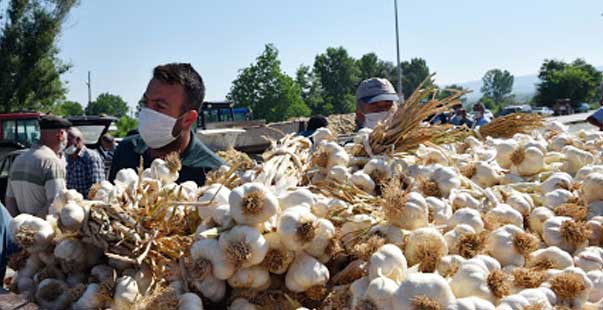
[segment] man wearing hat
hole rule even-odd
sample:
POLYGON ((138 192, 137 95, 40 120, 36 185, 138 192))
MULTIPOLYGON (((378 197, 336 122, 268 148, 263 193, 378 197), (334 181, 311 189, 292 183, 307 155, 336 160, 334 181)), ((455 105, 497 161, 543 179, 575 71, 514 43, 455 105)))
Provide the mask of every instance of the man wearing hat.
POLYGON ((390 81, 382 78, 371 78, 361 82, 356 93, 356 123, 359 128, 374 128, 378 123, 383 121, 397 110, 397 104, 399 101, 399 97, 390 81))
POLYGON ((6 196, 6 206, 11 215, 15 216, 21 213, 26 213, 41 217, 46 217, 50 205, 58 194, 65 188, 65 165, 58 155, 65 147, 67 143, 67 136, 66 129, 72 126, 70 122, 58 116, 46 115, 41 117, 39 122, 41 133, 39 142, 17 157, 12 165, 9 177, 6 196))

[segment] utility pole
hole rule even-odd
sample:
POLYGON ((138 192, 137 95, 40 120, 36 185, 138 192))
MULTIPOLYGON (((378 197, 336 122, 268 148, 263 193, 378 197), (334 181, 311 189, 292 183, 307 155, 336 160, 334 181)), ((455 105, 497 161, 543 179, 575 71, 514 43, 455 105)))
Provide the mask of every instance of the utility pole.
POLYGON ((400 98, 400 103, 404 102, 404 96, 402 88, 402 72, 400 56, 399 34, 398 17, 398 11, 397 0, 394 0, 395 13, 396 41, 397 56, 398 78, 398 90, 400 98))
POLYGON ((91 73, 92 72, 88 71, 88 77, 87 82, 84 83, 87 85, 88 91, 88 105, 90 105, 91 101, 91 73))

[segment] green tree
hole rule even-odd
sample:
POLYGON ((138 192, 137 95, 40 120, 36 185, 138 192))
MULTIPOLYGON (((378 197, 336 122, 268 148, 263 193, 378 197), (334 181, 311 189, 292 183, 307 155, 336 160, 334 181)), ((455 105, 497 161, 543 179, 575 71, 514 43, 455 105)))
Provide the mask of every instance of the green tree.
POLYGON ((98 96, 96 100, 92 102, 87 106, 85 111, 87 115, 99 115, 104 114, 109 115, 120 118, 128 113, 129 109, 127 104, 120 96, 107 93, 103 93, 98 96))
POLYGON ((332 106, 326 107, 322 98, 321 93, 321 88, 320 81, 316 77, 309 66, 301 65, 296 72, 296 83, 300 86, 302 99, 311 110, 313 114, 321 114, 325 110, 332 110, 332 106))
POLYGON ((540 83, 537 84, 537 94, 535 98, 536 103, 551 106, 559 99, 570 99, 571 103, 575 106, 582 102, 590 102, 594 101, 598 98, 601 82, 603 78, 602 74, 593 66, 580 59, 576 59, 573 63, 567 63, 556 60, 545 60, 540 69, 539 75, 540 83))
POLYGON ((324 106, 320 113, 327 115, 333 113, 341 114, 345 113, 349 113, 355 110, 355 92, 359 79, 359 70, 354 59, 348 55, 347 51, 342 47, 334 48, 330 47, 325 53, 316 55, 313 69, 322 87, 322 98, 324 101, 324 106))
POLYGON ((255 117, 262 118, 269 122, 279 121, 298 116, 309 116, 310 110, 304 102, 301 96, 302 91, 299 85, 290 77, 281 70, 278 58, 278 51, 275 46, 271 44, 267 44, 263 53, 256 59, 256 63, 242 70, 237 78, 233 83, 231 90, 227 97, 237 104, 248 107, 253 111, 255 117))
POLYGON ((81 104, 77 102, 73 101, 66 101, 56 105, 53 111, 55 114, 67 117, 68 116, 75 116, 82 115, 84 114, 84 110, 81 104))
POLYGON ((375 53, 369 53, 364 55, 356 61, 357 66, 359 70, 359 81, 374 77, 385 78, 390 79, 391 77, 393 65, 391 62, 387 62, 379 59, 375 53))
POLYGON ((0 89, 0 112, 6 112, 18 110, 42 110, 50 108, 58 101, 64 98, 66 90, 60 78, 70 67, 59 60, 57 56, 59 51, 56 44, 57 39, 61 32, 61 27, 69 12, 76 4, 78 0, 10 0, 7 6, 5 18, 0 21, 0 89))
POLYGON ((138 127, 138 123, 137 119, 129 117, 130 116, 124 115, 117 120, 116 125, 117 129, 114 134, 117 137, 125 137, 127 133, 131 130, 135 129, 138 127))
MULTIPOLYGON (((430 72, 429 68, 425 60, 421 58, 413 58, 409 61, 404 61, 401 63, 402 71, 402 87, 405 98, 408 98, 425 79, 429 76, 430 72)), ((397 67, 392 64, 388 66, 386 63, 386 65, 389 69, 389 79, 398 91, 398 78, 397 67)), ((429 84, 425 86, 432 85, 429 84)))
POLYGON ((507 70, 493 69, 487 72, 482 79, 482 84, 481 91, 484 97, 491 98, 497 103, 502 103, 505 99, 512 91, 514 81, 514 77, 507 70))
MULTIPOLYGON (((453 90, 466 91, 467 89, 459 85, 453 84, 452 84, 439 89, 437 96, 439 100, 443 99, 454 94, 454 91, 451 90, 453 90)), ((465 105, 467 101, 467 99, 465 95, 464 95, 459 98, 463 105, 465 105)))

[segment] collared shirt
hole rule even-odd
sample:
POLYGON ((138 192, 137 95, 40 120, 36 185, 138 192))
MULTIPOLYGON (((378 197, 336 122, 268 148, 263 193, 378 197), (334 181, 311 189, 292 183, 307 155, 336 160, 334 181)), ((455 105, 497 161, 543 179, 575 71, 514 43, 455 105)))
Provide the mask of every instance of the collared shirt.
MULTIPOLYGON (((180 156, 182 165, 177 182, 194 181, 201 187, 205 182, 205 177, 206 173, 223 165, 224 161, 208 148, 191 132, 191 138, 189 144, 180 156)), ((131 168, 136 170, 139 167, 141 155, 143 159, 143 164, 145 168, 150 167, 152 161, 148 151, 149 147, 144 142, 140 135, 134 135, 123 140, 119 144, 114 154, 109 180, 113 182, 118 171, 127 168, 131 168)))
POLYGON ((65 166, 54 151, 47 146, 35 144, 28 150, 17 157, 11 167, 7 189, 7 196, 15 199, 19 213, 26 213, 41 217, 47 216, 49 206, 60 192, 65 189, 65 166))
POLYGON ((484 116, 478 119, 475 119, 474 122, 473 127, 479 127, 489 123, 491 121, 488 117, 484 116))
POLYGON ((86 198, 89 190, 94 184, 102 182, 105 178, 104 161, 96 151, 90 150, 84 146, 79 152, 75 158, 71 156, 66 156, 67 160, 67 189, 74 189, 80 193, 86 198))
POLYGON ((107 178, 109 175, 111 166, 114 153, 114 149, 106 150, 100 145, 97 150, 97 151, 101 157, 104 161, 105 175, 107 178))

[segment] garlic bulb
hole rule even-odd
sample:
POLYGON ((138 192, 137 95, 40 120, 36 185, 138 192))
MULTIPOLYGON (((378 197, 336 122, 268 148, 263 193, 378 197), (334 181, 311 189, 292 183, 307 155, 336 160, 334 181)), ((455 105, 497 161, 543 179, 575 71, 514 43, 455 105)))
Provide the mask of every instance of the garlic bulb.
POLYGON ((470 177, 472 181, 479 185, 483 187, 489 187, 499 184, 503 174, 501 172, 494 164, 482 161, 480 161, 475 163, 473 167, 474 171, 470 177))
MULTIPOLYGON (((389 205, 386 212, 388 213, 387 218, 388 222, 403 229, 411 230, 427 226, 429 223, 429 208, 424 197, 419 193, 415 192, 411 192, 406 195, 402 201, 398 201, 398 205, 389 205)), ((395 200, 389 203, 394 204, 395 200)))
POLYGON ((531 198, 529 194, 524 194, 516 191, 512 191, 510 195, 506 197, 505 203, 510 206, 514 209, 518 211, 523 217, 527 217, 530 213, 534 206, 534 202, 532 198, 531 198))
POLYGON ((123 276, 118 278, 116 282, 115 293, 113 298, 113 302, 111 308, 118 310, 124 310, 131 309, 132 307, 139 298, 139 290, 136 281, 131 277, 127 276, 123 276))
POLYGON ((336 137, 328 128, 324 127, 320 128, 318 128, 312 135, 315 144, 320 144, 320 142, 325 141, 334 141, 336 137))
POLYGON ((373 280, 379 277, 387 277, 398 283, 404 280, 406 276, 407 262, 405 257, 400 249, 396 245, 390 244, 386 244, 379 248, 370 258, 368 272, 369 280, 373 280))
POLYGON ((372 193, 375 189, 376 185, 369 175, 364 172, 365 171, 360 170, 352 174, 351 179, 351 181, 355 186, 368 193, 372 193))
POLYGON ((512 172, 521 176, 529 176, 534 175, 540 172, 544 169, 544 154, 539 148, 531 146, 532 147, 525 147, 521 147, 521 146, 514 150, 511 156, 511 162, 512 164, 510 168, 512 172))
POLYGON ((538 249, 539 243, 538 238, 526 232, 514 225, 504 225, 489 234, 486 240, 486 252, 499 261, 502 266, 507 266, 511 265, 516 266, 523 266, 525 263, 525 258, 532 252, 538 249))
POLYGON ((589 296, 588 301, 595 303, 603 303, 603 270, 592 270, 587 272, 587 277, 592 281, 593 287, 591 291, 589 296))
POLYGON ((369 282, 363 297, 362 297, 358 303, 361 304, 357 308, 367 307, 368 308, 372 307, 378 309, 389 310, 393 310, 393 297, 395 293, 398 288, 398 284, 389 278, 385 277, 378 277, 369 282))
POLYGON ((601 190, 603 187, 603 173, 590 173, 584 180, 581 186, 581 196, 585 203, 589 204, 595 201, 599 201, 603 200, 603 190, 601 190))
POLYGON ((348 168, 344 166, 338 165, 332 167, 329 171, 327 177, 341 184, 347 184, 350 180, 352 176, 348 168))
POLYGON ((160 180, 163 184, 167 184, 175 182, 178 179, 179 175, 178 171, 180 170, 181 166, 178 156, 169 155, 165 160, 158 158, 154 159, 150 166, 151 178, 160 180))
POLYGON ((544 197, 544 206, 552 210, 553 210, 557 207, 570 202, 576 199, 572 192, 562 189, 556 189, 556 190, 546 193, 544 197))
POLYGON ((249 267, 261 263, 268 252, 268 245, 265 239, 258 230, 252 227, 243 225, 239 225, 234 227, 230 230, 221 234, 219 240, 219 246, 224 253, 225 260, 232 264, 236 269, 249 267))
POLYGON ((545 222, 550 218, 554 217, 555 213, 551 209, 544 207, 538 207, 538 208, 533 209, 528 219, 529 223, 530 230, 536 233, 541 236, 543 232, 544 221, 545 222))
POLYGON ((540 249, 535 251, 530 254, 527 262, 526 267, 530 268, 551 269, 563 269, 575 266, 571 255, 557 247, 553 246, 544 249, 540 249))
POLYGON ((603 270, 603 248, 594 246, 596 247, 587 247, 580 250, 575 253, 574 258, 574 262, 576 267, 580 268, 586 272, 594 270, 603 270))
POLYGON ((497 299, 502 297, 508 294, 510 289, 504 280, 504 273, 500 270, 500 266, 496 260, 490 260, 486 257, 482 256, 478 256, 464 262, 460 265, 459 269, 451 279, 450 284, 454 293, 457 298, 461 298, 475 296, 489 301, 496 304, 497 299))
POLYGON ((311 288, 320 287, 326 284, 329 278, 329 272, 327 268, 316 259, 302 252, 298 252, 286 275, 285 282, 287 288, 294 292, 303 292, 311 288))
POLYGON ((580 309, 583 304, 586 303, 589 297, 593 284, 584 271, 578 268, 570 267, 563 270, 550 270, 551 276, 543 285, 551 289, 555 293, 557 300, 557 305, 563 305, 580 309))
POLYGON ((212 217, 214 213, 214 209, 222 205, 228 205, 231 192, 228 188, 220 184, 213 184, 201 189, 203 194, 199 197, 198 202, 204 205, 197 207, 197 210, 201 219, 207 219, 212 217))
POLYGON ((204 309, 202 301, 200 297, 195 294, 191 293, 184 293, 186 294, 182 294, 179 298, 178 305, 178 310, 202 310, 204 309))
POLYGON ((114 182, 116 187, 120 187, 124 190, 131 190, 137 187, 139 179, 138 173, 134 169, 129 168, 125 169, 122 169, 117 172, 114 182))
POLYGON ((224 299, 226 292, 226 281, 222 280, 216 278, 210 275, 201 280, 194 280, 193 285, 197 291, 199 291, 203 296, 207 298, 213 302, 218 302, 224 299))
POLYGON ((449 250, 449 254, 459 254, 464 251, 462 251, 463 242, 466 236, 471 235, 477 235, 475 231, 471 226, 464 224, 460 224, 444 234, 444 238, 446 241, 449 250))
POLYGON ((437 272, 444 277, 447 278, 454 275, 458 270, 460 266, 466 259, 461 256, 457 255, 447 255, 442 257, 439 261, 437 265, 437 272))
POLYGON ((345 149, 335 142, 331 141, 328 142, 324 141, 318 144, 318 152, 314 154, 316 155, 315 161, 320 167, 326 169, 326 171, 330 170, 334 166, 338 165, 343 166, 347 166, 350 159, 349 155, 345 149))
POLYGON ((512 139, 505 140, 499 141, 496 145, 497 154, 496 159, 498 163, 502 168, 506 169, 510 169, 512 164, 513 164, 512 160, 512 156, 514 152, 519 146, 519 145, 516 141, 512 139))
POLYGON ((83 197, 80 193, 73 189, 63 189, 57 196, 54 200, 49 207, 48 214, 52 215, 56 215, 60 214, 61 209, 69 202, 79 203, 83 201, 83 197))
POLYGON ((568 173, 562 172, 556 172, 550 176, 543 182, 539 186, 540 191, 545 194, 553 191, 559 189, 563 189, 567 190, 571 188, 573 182, 572 178, 568 173))
POLYGON ((317 258, 322 262, 326 262, 331 258, 329 253, 327 252, 327 248, 331 243, 336 234, 336 230, 334 225, 330 221, 326 219, 318 219, 316 222, 316 236, 304 250, 307 253, 317 258))
POLYGON ((80 229, 85 220, 87 211, 84 207, 77 204, 76 202, 70 201, 61 209, 60 214, 60 219, 61 227, 67 230, 72 231, 76 231, 80 229))
POLYGON ((425 201, 428 207, 428 215, 431 214, 433 219, 433 224, 438 225, 447 225, 448 221, 452 216, 452 208, 450 204, 445 201, 435 197, 426 197, 425 201))
POLYGON ((281 240, 288 249, 295 251, 304 249, 310 245, 312 240, 316 237, 317 229, 317 218, 310 211, 310 210, 302 206, 303 207, 293 207, 285 210, 278 219, 278 232, 281 236, 281 240))
POLYGON ((478 210, 482 209, 482 204, 479 200, 475 198, 470 194, 464 191, 453 191, 450 196, 450 200, 452 204, 453 209, 459 209, 468 208, 478 210))
POLYGON ((390 166, 382 159, 376 158, 372 158, 374 159, 369 160, 367 164, 363 168, 364 173, 366 174, 377 184, 383 185, 386 182, 392 177, 393 172, 390 166))
POLYGON ((458 225, 463 224, 471 226, 477 233, 481 232, 484 228, 484 223, 482 220, 480 213, 476 210, 468 208, 463 208, 457 210, 453 215, 450 220, 448 224, 448 229, 451 229, 458 225))
POLYGON ((110 290, 104 289, 102 285, 95 283, 90 283, 86 288, 86 289, 82 295, 73 305, 73 309, 79 310, 90 309, 107 308, 107 301, 111 300, 110 290))
POLYGON ((465 298, 456 299, 453 303, 451 303, 446 310, 495 310, 495 306, 488 301, 477 297, 467 297, 465 298))
POLYGON ((231 304, 229 308, 231 310, 258 310, 259 308, 252 304, 247 300, 243 298, 236 298, 231 304))
POLYGON ((542 236, 545 243, 549 246, 556 246, 568 252, 572 253, 578 249, 588 245, 590 234, 590 230, 588 230, 588 226, 584 223, 575 222, 572 218, 559 216, 556 216, 549 219, 544 223, 542 236))
POLYGON ((317 198, 312 192, 307 189, 303 188, 297 188, 295 191, 288 192, 284 195, 280 196, 278 199, 281 209, 285 210, 285 209, 296 206, 305 206, 309 208, 313 206, 316 202, 317 198))
POLYGON ((419 264, 419 270, 423 272, 434 272, 439 259, 448 253, 446 241, 441 233, 437 230, 433 228, 421 228, 411 232, 409 236, 406 244, 404 253, 409 265, 412 266, 419 264))
POLYGON ((229 196, 230 211, 233 219, 240 224, 252 225, 261 223, 267 220, 278 212, 279 206, 277 198, 263 185, 259 183, 248 183, 232 190, 229 196))
POLYGON ((562 149, 562 152, 565 156, 566 160, 562 170, 574 176, 578 171, 582 167, 594 163, 594 158, 592 154, 586 151, 584 151, 573 146, 567 146, 562 149))
MULTIPOLYGON (((202 239, 194 242, 191 248, 191 257, 193 261, 192 264, 191 273, 194 278, 198 280, 204 280, 211 272, 217 279, 225 280, 232 276, 235 271, 234 261, 225 258, 225 253, 219 245, 217 239, 202 239)), ((241 244, 241 248, 247 249, 245 244, 241 244)))
POLYGON ((228 283, 231 287, 236 288, 246 288, 260 290, 266 289, 270 284, 270 276, 268 270, 260 266, 251 266, 253 267, 243 268, 238 270, 228 279, 228 283))
POLYGON ((268 269, 271 273, 278 274, 284 274, 295 257, 295 252, 287 249, 283 244, 281 240, 281 235, 277 233, 270 233, 263 235, 268 244, 269 249, 266 256, 261 265, 268 269))
POLYGON ((50 244, 55 235, 52 226, 46 221, 40 218, 27 214, 23 213, 11 219, 9 225, 9 230, 10 234, 16 243, 27 250, 29 253, 40 252, 45 250, 50 244))
POLYGON ((422 273, 410 273, 407 277, 401 284, 395 294, 393 300, 393 305, 394 309, 446 309, 450 304, 454 302, 455 297, 447 281, 439 275, 430 273, 420 274, 422 273))
POLYGON ((499 204, 494 208, 487 212, 484 218, 486 224, 486 228, 490 230, 494 230, 502 226, 507 224, 511 224, 521 228, 523 227, 523 217, 520 212, 505 204, 499 204))
POLYGON ((442 197, 448 197, 453 189, 456 189, 460 187, 460 180, 456 172, 452 169, 448 167, 437 167, 431 176, 431 180, 436 183, 438 189, 442 197))
POLYGON ((55 279, 48 278, 42 281, 39 284, 35 294, 35 300, 38 305, 42 308, 47 309, 63 309, 68 307, 73 300, 69 293, 69 290, 66 284, 62 281, 55 279))
POLYGON ((593 173, 603 173, 603 165, 588 165, 579 169, 575 176, 575 181, 580 182, 582 182, 589 175, 593 173))

